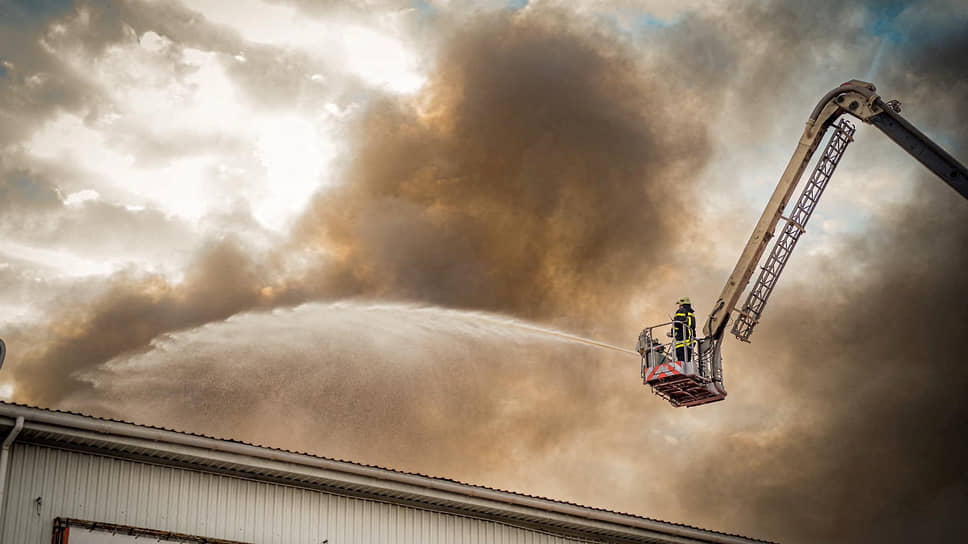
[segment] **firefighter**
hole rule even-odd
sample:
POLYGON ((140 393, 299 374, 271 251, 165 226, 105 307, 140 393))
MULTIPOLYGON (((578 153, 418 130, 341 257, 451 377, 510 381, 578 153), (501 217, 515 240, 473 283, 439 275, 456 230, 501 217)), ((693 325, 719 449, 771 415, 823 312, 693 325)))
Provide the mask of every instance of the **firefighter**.
POLYGON ((678 308, 673 319, 673 333, 675 341, 675 347, 676 359, 679 361, 691 361, 694 347, 696 340, 696 318, 689 297, 682 297, 677 302, 678 308))

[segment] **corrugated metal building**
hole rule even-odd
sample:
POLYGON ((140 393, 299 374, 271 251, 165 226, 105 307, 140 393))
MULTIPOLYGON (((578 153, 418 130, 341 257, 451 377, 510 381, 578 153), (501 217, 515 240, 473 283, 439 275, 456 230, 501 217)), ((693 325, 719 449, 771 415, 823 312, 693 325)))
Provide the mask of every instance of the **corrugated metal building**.
POLYGON ((0 403, 0 438, 4 439, 0 466, 0 544, 124 544, 136 542, 276 543, 297 544, 403 543, 568 543, 577 542, 708 543, 744 544, 764 541, 437 478, 170 430, 8 403, 0 403))

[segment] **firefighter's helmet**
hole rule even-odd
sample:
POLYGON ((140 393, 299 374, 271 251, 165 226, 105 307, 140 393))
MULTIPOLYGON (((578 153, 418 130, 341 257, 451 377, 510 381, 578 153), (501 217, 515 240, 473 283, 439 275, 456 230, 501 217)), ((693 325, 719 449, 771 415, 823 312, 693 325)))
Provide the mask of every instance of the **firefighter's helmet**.
POLYGON ((681 298, 677 300, 677 305, 684 305, 691 304, 689 297, 681 297, 681 298))

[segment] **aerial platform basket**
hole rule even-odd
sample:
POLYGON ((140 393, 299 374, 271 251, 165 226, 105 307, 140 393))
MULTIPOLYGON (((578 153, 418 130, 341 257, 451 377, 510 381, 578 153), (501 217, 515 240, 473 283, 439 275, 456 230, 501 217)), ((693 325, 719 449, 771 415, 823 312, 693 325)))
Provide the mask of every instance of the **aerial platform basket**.
POLYGON ((637 350, 641 356, 641 373, 644 384, 649 385, 653 392, 676 407, 690 407, 723 400, 727 396, 723 382, 722 364, 718 341, 711 338, 700 339, 684 362, 677 359, 673 340, 665 343, 660 342, 655 336, 655 329, 671 327, 672 322, 646 328, 640 335, 637 350))

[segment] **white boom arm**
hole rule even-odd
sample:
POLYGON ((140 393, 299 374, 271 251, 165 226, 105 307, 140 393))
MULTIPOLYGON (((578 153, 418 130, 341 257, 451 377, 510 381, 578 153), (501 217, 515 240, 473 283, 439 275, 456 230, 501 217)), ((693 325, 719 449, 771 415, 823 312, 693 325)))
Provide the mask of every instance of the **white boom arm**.
POLYGON ((968 171, 965 167, 900 116, 899 104, 882 102, 873 84, 856 80, 852 80, 826 94, 812 112, 796 149, 724 288, 718 300, 713 306, 704 328, 704 335, 719 341, 726 326, 739 298, 749 283, 751 277, 803 173, 827 130, 842 114, 847 113, 878 128, 941 178, 963 196, 968 199, 968 171))

